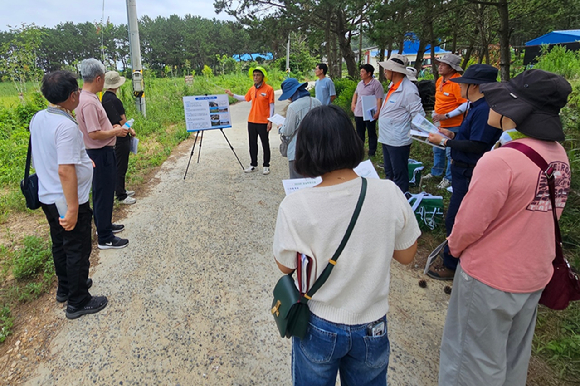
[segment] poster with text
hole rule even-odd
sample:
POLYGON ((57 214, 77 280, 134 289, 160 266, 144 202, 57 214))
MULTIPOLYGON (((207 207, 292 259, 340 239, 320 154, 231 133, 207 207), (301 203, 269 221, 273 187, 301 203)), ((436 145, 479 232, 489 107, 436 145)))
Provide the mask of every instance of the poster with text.
POLYGON ((215 129, 219 129, 231 127, 229 107, 229 100, 226 94, 220 95, 192 96, 183 97, 186 127, 187 131, 191 132, 215 129))

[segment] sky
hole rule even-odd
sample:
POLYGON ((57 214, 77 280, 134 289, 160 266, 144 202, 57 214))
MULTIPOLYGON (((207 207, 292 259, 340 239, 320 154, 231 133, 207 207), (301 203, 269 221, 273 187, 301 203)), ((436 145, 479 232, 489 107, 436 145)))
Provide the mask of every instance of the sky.
MULTIPOLYGON (((30 24, 34 23, 39 26, 53 27, 62 22, 70 21, 74 23, 95 22, 100 22, 103 14, 103 1, 104 1, 104 22, 108 19, 115 25, 127 23, 127 12, 126 1, 120 0, 95 0, 90 1, 82 0, 73 1, 61 0, 0 0, 0 4, 4 5, 0 14, 0 31, 9 31, 9 26, 18 27, 23 23, 30 24)), ((212 0, 136 0, 137 17, 140 18, 146 15, 153 19, 158 16, 168 17, 173 14, 183 17, 187 14, 195 15, 210 19, 233 20, 233 18, 223 13, 216 15, 212 0)))

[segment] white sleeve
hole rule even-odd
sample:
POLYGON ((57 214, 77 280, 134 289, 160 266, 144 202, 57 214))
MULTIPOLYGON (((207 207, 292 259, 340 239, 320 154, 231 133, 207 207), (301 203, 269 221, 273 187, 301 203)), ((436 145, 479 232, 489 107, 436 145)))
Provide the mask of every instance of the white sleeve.
POLYGON ((239 101, 243 101, 247 100, 244 98, 246 97, 241 95, 235 94, 232 96, 239 101))
POLYGON ((270 103, 270 116, 271 118, 274 114, 275 109, 275 105, 274 103, 270 103))
POLYGON ((462 114, 466 111, 468 106, 468 102, 465 102, 455 109, 448 113, 447 114, 449 118, 452 118, 458 116, 462 114))

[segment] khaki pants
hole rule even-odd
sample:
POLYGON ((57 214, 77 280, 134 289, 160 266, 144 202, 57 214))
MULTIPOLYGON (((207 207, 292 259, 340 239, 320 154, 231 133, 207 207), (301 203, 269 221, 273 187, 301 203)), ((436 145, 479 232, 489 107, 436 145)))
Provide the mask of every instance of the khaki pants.
POLYGON ((517 294, 500 291, 484 284, 465 273, 459 264, 452 284, 453 288, 445 324, 440 353, 439 386, 525 386, 533 336, 535 330, 537 306, 542 291, 525 294, 517 294))

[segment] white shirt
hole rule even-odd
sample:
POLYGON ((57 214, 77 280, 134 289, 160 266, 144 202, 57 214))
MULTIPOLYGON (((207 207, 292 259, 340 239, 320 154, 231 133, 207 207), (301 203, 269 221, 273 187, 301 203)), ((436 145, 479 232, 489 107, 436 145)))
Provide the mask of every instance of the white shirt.
POLYGON ((58 173, 58 165, 75 164, 78 183, 78 201, 80 205, 89 201, 89 194, 92 182, 93 170, 92 162, 86 152, 82 134, 77 125, 71 118, 66 117, 64 112, 55 112, 51 109, 38 112, 33 118, 30 125, 33 165, 39 180, 39 200, 45 204, 52 204, 65 196, 58 173))
MULTIPOLYGON (((332 322, 352 325, 373 322, 388 312, 388 300, 390 277, 390 265, 394 250, 405 250, 412 246, 421 234, 413 211, 401 191, 392 181, 368 179, 367 193, 357 222, 350 237, 329 278, 308 303, 311 311, 318 316, 332 322)), ((296 252, 304 253, 314 259, 316 276, 311 278, 311 284, 320 275, 340 244, 350 221, 360 194, 361 178, 356 179, 332 186, 307 188, 289 194, 280 204, 274 237, 273 252, 277 261, 288 268, 295 269, 297 265, 296 252)))

